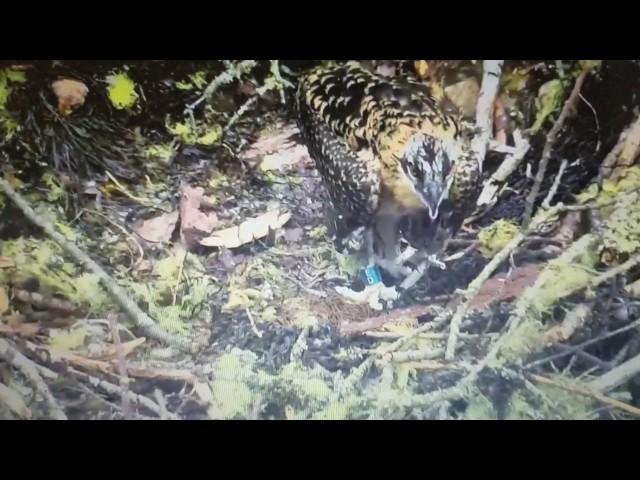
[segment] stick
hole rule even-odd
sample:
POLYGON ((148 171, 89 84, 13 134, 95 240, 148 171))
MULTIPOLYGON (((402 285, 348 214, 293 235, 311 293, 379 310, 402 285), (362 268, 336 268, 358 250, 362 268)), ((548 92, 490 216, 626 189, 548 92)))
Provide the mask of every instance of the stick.
POLYGON ((546 197, 542 203, 543 208, 549 208, 550 204, 558 189, 563 175, 568 165, 568 160, 563 159, 560 166, 557 174, 553 184, 546 197))
POLYGON ((608 397, 588 386, 577 383, 569 383, 534 374, 528 374, 535 381, 539 383, 550 385, 572 392, 595 399, 605 404, 639 417, 640 417, 640 408, 635 407, 615 399, 608 397))
POLYGON ((585 70, 580 74, 575 83, 573 89, 565 103, 558 118, 549 132, 547 133, 542 155, 536 174, 533 186, 527 198, 523 220, 523 225, 526 226, 530 222, 536 199, 539 193, 546 171, 549 160, 551 156, 553 146, 559 133, 568 117, 575 107, 578 101, 581 88, 590 70, 585 70))
POLYGON ((70 255, 99 278, 102 285, 135 323, 151 337, 157 340, 177 347, 188 352, 193 352, 198 348, 188 339, 171 334, 165 331, 160 327, 144 312, 137 305, 122 288, 118 286, 102 268, 86 254, 75 245, 67 241, 64 236, 58 233, 49 221, 37 215, 24 199, 11 186, 6 180, 0 177, 0 189, 10 198, 29 220, 40 228, 70 255))
POLYGON ((131 410, 128 393, 129 389, 129 378, 127 373, 126 360, 123 352, 118 329, 117 317, 114 315, 109 315, 109 319, 112 335, 116 350, 116 362, 120 377, 119 382, 120 382, 122 402, 122 408, 124 419, 131 419, 131 410))
POLYGON ((596 391, 605 393, 622 385, 640 372, 640 354, 639 354, 609 371, 590 383, 589 387, 596 391))
POLYGON ((499 185, 507 180, 507 179, 519 166, 529 150, 530 146, 529 142, 523 138, 519 131, 515 131, 514 136, 515 148, 513 152, 506 157, 496 171, 492 175, 490 179, 486 182, 481 193, 478 198, 476 204, 480 206, 492 203, 499 189, 499 185))
POLYGON ((34 385, 39 393, 43 396, 48 407, 52 418, 58 420, 66 420, 67 416, 64 412, 58 405, 47 385, 39 374, 36 364, 11 346, 8 342, 0 338, 0 358, 2 358, 11 364, 27 377, 34 385))

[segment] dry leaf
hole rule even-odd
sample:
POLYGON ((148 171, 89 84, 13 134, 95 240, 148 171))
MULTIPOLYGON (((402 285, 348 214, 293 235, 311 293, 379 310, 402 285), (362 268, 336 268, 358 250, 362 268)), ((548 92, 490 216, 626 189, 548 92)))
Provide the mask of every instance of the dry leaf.
POLYGON ((186 185, 181 188, 180 213, 180 227, 181 239, 189 250, 197 245, 200 237, 204 234, 209 234, 219 222, 215 212, 206 212, 201 211, 203 206, 209 206, 207 201, 203 197, 205 190, 201 187, 194 188, 186 185))
POLYGON ((9 298, 7 293, 4 287, 0 286, 0 315, 4 314, 5 313, 9 310, 9 298))
POLYGON ((6 257, 0 256, 0 268, 11 268, 15 267, 15 264, 10 258, 6 257))
POLYGON ((175 229, 179 216, 179 211, 177 210, 171 213, 166 213, 159 216, 142 221, 132 228, 133 230, 145 240, 151 242, 161 242, 165 243, 170 241, 172 234, 175 229))
POLYGON ((86 96, 88 93, 88 87, 83 83, 79 81, 71 79, 61 79, 52 83, 52 88, 58 100, 58 111, 63 115, 67 116, 84 104, 86 96))
POLYGON ((285 213, 280 215, 278 211, 274 210, 260 216, 246 220, 239 225, 216 232, 212 235, 200 241, 203 246, 235 248, 253 241, 267 236, 270 230, 274 230, 280 228, 286 224, 291 217, 291 213, 285 213))

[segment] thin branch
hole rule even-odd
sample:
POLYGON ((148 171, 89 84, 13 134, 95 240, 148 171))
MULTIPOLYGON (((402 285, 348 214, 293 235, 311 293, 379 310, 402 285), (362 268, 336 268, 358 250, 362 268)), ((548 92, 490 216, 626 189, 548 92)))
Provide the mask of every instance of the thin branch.
POLYGON ((573 112, 578 101, 581 88, 590 70, 585 70, 580 74, 575 83, 571 93, 566 101, 558 118, 546 136, 546 140, 536 174, 533 186, 527 198, 523 220, 523 225, 527 226, 531 219, 536 199, 537 199, 546 172, 547 166, 551 156, 552 150, 558 135, 569 115, 573 112))
POLYGON ((34 385, 39 393, 43 396, 48 407, 52 418, 58 420, 66 420, 67 416, 64 412, 58 405, 47 385, 42 378, 35 363, 23 355, 9 344, 6 340, 0 338, 0 357, 15 367, 29 379, 34 385))
POLYGON ((561 180, 568 165, 568 159, 563 159, 559 168, 558 172, 555 177, 554 182, 546 197, 542 203, 542 208, 549 208, 554 196, 555 196, 560 185, 561 180))
POLYGON ((529 374, 531 379, 539 383, 550 385, 575 393, 592 398, 600 402, 631 414, 640 417, 640 408, 635 407, 620 401, 606 396, 589 386, 577 383, 570 383, 534 374, 529 374))
POLYGON ((604 374, 589 384, 589 387, 598 392, 607 392, 624 384, 640 372, 640 355, 636 355, 636 356, 628 360, 604 374))
POLYGON ((22 196, 16 192, 6 180, 0 178, 0 188, 16 205, 31 222, 39 227, 62 248, 86 268, 98 277, 102 286, 109 292, 114 299, 136 324, 151 337, 162 342, 175 346, 186 351, 191 352, 197 349, 196 345, 186 338, 177 336, 166 332, 160 327, 144 312, 139 307, 115 281, 94 261, 74 244, 66 240, 64 236, 57 232, 51 222, 37 215, 22 196))
POLYGON ((478 206, 490 204, 494 201, 498 192, 500 184, 506 181, 511 174, 516 170, 523 160, 529 150, 530 146, 529 142, 521 136, 520 131, 514 131, 514 139, 515 147, 513 152, 507 155, 499 167, 485 183, 483 189, 476 202, 478 206))

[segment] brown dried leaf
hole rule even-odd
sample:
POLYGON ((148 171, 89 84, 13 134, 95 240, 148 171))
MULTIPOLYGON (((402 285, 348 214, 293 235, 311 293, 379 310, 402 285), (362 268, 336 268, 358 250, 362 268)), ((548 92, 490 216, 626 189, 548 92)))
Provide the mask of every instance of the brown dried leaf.
POLYGON ((278 210, 272 210, 258 217, 249 219, 236 226, 221 230, 208 237, 203 239, 200 243, 205 246, 235 248, 267 236, 270 230, 274 230, 280 228, 286 224, 291 217, 290 213, 279 214, 278 210))
POLYGON ((173 231, 174 231, 179 218, 179 210, 170 213, 166 213, 159 216, 142 221, 136 224, 132 229, 145 240, 151 242, 158 243, 160 242, 165 243, 170 241, 173 231))
POLYGON ((534 284, 542 268, 538 265, 531 264, 527 264, 514 269, 509 275, 505 274, 501 274, 497 275, 485 282, 470 306, 470 310, 483 310, 495 302, 513 299, 520 295, 524 290, 534 284))
POLYGON ((67 116, 84 104, 86 96, 88 93, 88 88, 84 83, 77 80, 69 79, 61 79, 52 83, 51 87, 58 100, 58 111, 63 115, 67 116))
POLYGON ((180 213, 180 230, 181 238, 187 248, 190 249, 197 245, 200 237, 211 232, 219 222, 217 216, 214 212, 203 212, 201 209, 209 206, 208 202, 203 198, 204 190, 201 186, 194 188, 186 185, 181 188, 180 213))
POLYGON ((0 315, 4 314, 5 313, 9 310, 9 298, 7 293, 4 287, 0 286, 0 315))

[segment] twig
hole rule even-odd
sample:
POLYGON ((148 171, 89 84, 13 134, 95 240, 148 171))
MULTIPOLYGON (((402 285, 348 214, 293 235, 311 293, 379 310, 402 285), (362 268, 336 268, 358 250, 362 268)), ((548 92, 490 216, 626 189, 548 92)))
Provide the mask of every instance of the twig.
POLYGON ((6 180, 0 177, 0 188, 18 207, 29 220, 40 228, 70 255, 99 278, 102 285, 137 325, 151 337, 179 348, 186 351, 191 352, 197 349, 196 345, 188 339, 171 334, 165 331, 160 327, 144 312, 138 306, 127 294, 122 288, 118 286, 102 268, 85 253, 75 245, 67 241, 64 236, 58 233, 49 221, 37 215, 24 199, 16 192, 6 180))
MULTIPOLYGON (((70 368, 70 372, 75 376, 84 380, 94 387, 99 388, 111 395, 121 395, 121 388, 117 385, 72 368, 70 368)), ((160 416, 161 414, 161 409, 159 405, 152 400, 142 395, 136 394, 130 391, 129 390, 128 396, 131 400, 153 412, 160 416)), ((169 419, 177 419, 177 415, 169 414, 169 419)))
POLYGON ((615 399, 606 396, 589 386, 584 385, 577 383, 570 383, 534 374, 529 374, 531 379, 539 383, 550 385, 575 393, 592 398, 600 402, 631 414, 640 417, 640 408, 635 407, 615 399))
POLYGON ((512 253, 526 237, 526 233, 520 232, 486 265, 480 273, 469 285, 464 294, 464 300, 457 308, 451 321, 449 338, 447 342, 447 347, 445 357, 446 360, 452 360, 455 354, 455 350, 459 333, 460 325, 472 302, 484 284, 491 276, 503 261, 507 259, 512 253))
POLYGON ((547 134, 545 144, 543 148, 542 156, 538 166, 533 186, 527 197, 526 202, 525 211, 523 215, 523 225, 527 226, 531 219, 536 199, 537 199, 547 168, 555 141, 567 118, 573 111, 578 101, 581 88, 590 70, 585 70, 580 74, 575 83, 573 89, 565 103, 559 116, 550 130, 547 134))
POLYGON ((635 328, 640 327, 640 320, 637 320, 625 326, 584 342, 578 345, 571 347, 567 347, 567 350, 532 362, 522 367, 527 370, 536 367, 579 351, 589 346, 619 334, 635 328))
POLYGON ((66 420, 67 417, 63 410, 58 406, 56 401, 51 392, 39 373, 35 363, 23 355, 9 344, 6 340, 0 338, 0 357, 11 364, 27 377, 34 385, 39 393, 43 396, 48 407, 52 418, 58 420, 66 420))
POLYGON ((20 395, 2 383, 0 381, 0 402, 7 406, 9 410, 22 419, 32 419, 32 412, 26 405, 24 401, 20 395))
POLYGON ((156 388, 154 391, 154 396, 158 405, 160 409, 160 418, 163 420, 169 420, 170 416, 166 406, 166 400, 160 389, 156 388))
POLYGON ((258 330, 258 329, 255 322, 253 317, 248 307, 245 308, 245 309, 251 325, 253 331, 256 335, 258 338, 262 338, 262 332, 258 330))
POLYGON ((519 166, 529 150, 530 146, 529 142, 521 136, 520 131, 515 131, 514 136, 515 148, 513 152, 506 157, 498 168, 485 183, 476 203, 480 206, 492 203, 494 201, 499 189, 499 185, 506 181, 507 179, 519 166))
POLYGON ((192 112, 201 103, 206 100, 209 100, 211 97, 222 85, 230 83, 240 75, 234 75, 234 69, 241 74, 247 72, 256 65, 256 61, 252 60, 245 60, 238 63, 235 67, 231 64, 225 64, 226 70, 216 76, 207 86, 200 97, 195 101, 186 107, 184 113, 186 114, 192 112))
POLYGON ((441 357, 444 353, 444 348, 436 348, 428 350, 413 350, 409 351, 395 352, 391 354, 391 361, 399 363, 408 362, 412 362, 426 360, 432 360, 441 357))
POLYGON ((563 159, 559 168, 558 172, 555 177, 554 182, 546 197, 542 203, 542 208, 549 208, 550 204, 558 189, 563 175, 568 165, 568 159, 563 159))
POLYGON ((410 333, 390 344, 379 349, 360 364, 345 380, 343 385, 343 389, 348 391, 358 382, 362 379, 371 366, 380 358, 384 359, 382 363, 387 363, 391 361, 392 357, 392 353, 404 345, 408 341, 422 333, 436 328, 447 322, 450 314, 450 310, 444 310, 432 321, 416 329, 410 333))
POLYGON ((625 383, 640 372, 640 355, 636 355, 636 356, 628 360, 604 374, 589 384, 589 387, 598 392, 607 392, 625 383))
POLYGON ((116 362, 118 369, 120 378, 119 379, 121 390, 122 404, 122 408, 124 419, 131 419, 131 410, 128 393, 129 391, 129 378, 127 373, 126 360, 123 352, 118 328, 117 317, 112 314, 109 317, 112 335, 116 350, 116 362))

